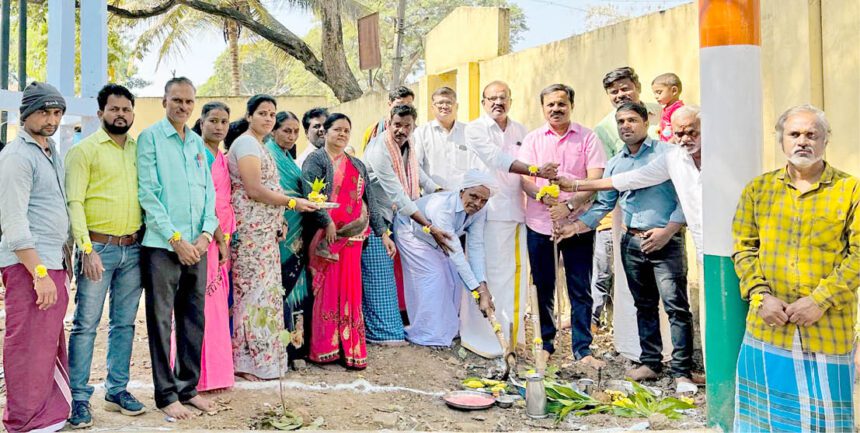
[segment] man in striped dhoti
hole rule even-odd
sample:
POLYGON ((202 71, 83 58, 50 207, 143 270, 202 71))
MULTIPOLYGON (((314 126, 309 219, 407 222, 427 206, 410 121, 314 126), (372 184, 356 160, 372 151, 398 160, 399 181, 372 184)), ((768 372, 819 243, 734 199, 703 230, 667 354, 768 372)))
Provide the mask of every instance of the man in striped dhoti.
POLYGON ((776 136, 788 160, 786 167, 758 176, 744 188, 733 223, 734 251, 733 257, 743 299, 751 301, 746 321, 746 332, 738 360, 734 430, 740 432, 781 431, 853 432, 852 384, 855 372, 853 362, 853 331, 857 301, 855 290, 860 282, 860 220, 856 212, 860 199, 860 181, 823 161, 830 130, 824 112, 809 105, 792 107, 782 114, 776 123, 776 136))

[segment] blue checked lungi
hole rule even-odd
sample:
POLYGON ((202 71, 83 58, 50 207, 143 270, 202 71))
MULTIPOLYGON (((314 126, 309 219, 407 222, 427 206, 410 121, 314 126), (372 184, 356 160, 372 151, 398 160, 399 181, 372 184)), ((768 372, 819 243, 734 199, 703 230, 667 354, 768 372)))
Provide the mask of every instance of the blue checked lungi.
POLYGON ((852 389, 855 371, 852 354, 836 355, 802 352, 799 334, 795 335, 792 350, 783 349, 760 341, 747 334, 740 349, 737 371, 734 432, 853 432, 853 422, 852 389))
POLYGON ((388 257, 380 236, 371 235, 367 239, 362 255, 361 265, 363 289, 362 301, 367 342, 397 342, 405 340, 404 327, 398 305, 397 287, 395 280, 393 260, 388 257))

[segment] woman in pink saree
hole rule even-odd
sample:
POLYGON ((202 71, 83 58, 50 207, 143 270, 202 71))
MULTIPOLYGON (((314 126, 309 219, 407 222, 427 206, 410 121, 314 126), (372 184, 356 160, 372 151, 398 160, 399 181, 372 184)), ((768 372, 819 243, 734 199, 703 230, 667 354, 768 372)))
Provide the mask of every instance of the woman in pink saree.
POLYGON ((341 361, 347 368, 364 369, 367 364, 367 357, 362 307, 361 255, 362 245, 371 229, 382 238, 389 256, 396 254, 394 244, 386 232, 383 219, 371 195, 366 168, 361 161, 343 152, 349 141, 351 123, 348 117, 339 113, 333 113, 324 121, 325 146, 309 155, 303 165, 303 192, 306 196, 312 191, 311 185, 318 180, 326 184, 321 192, 327 196, 329 202, 337 203, 337 207, 311 214, 316 232, 310 244, 309 251, 314 301, 311 327, 310 360, 319 363, 341 361))
POLYGON ((236 227, 236 221, 231 202, 231 187, 227 161, 219 147, 227 132, 229 125, 229 107, 220 102, 211 102, 204 105, 200 119, 194 130, 202 136, 207 149, 207 159, 210 165, 216 197, 216 212, 220 225, 214 236, 216 242, 210 243, 207 255, 207 282, 205 308, 205 323, 200 376, 197 389, 201 391, 221 390, 234 386, 234 373, 229 318, 228 297, 230 292, 229 275, 230 265, 229 240, 236 227))

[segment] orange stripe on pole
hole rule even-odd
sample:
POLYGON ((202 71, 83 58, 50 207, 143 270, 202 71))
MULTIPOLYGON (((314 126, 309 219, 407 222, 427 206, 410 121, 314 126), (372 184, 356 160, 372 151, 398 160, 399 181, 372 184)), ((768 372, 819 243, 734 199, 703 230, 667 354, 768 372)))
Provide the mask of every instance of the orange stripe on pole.
POLYGON ((700 48, 717 46, 736 45, 761 45, 760 24, 760 0, 699 0, 700 42, 700 48))

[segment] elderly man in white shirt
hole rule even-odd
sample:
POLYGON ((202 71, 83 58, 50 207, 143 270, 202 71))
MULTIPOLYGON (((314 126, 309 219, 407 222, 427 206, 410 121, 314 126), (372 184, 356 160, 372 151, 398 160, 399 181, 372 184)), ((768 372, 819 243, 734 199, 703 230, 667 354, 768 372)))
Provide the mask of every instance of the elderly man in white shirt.
MULTIPOLYGON (((700 109, 692 104, 676 109, 671 118, 672 127, 678 145, 643 167, 606 178, 595 180, 574 180, 563 178, 556 179, 563 191, 601 191, 614 189, 624 191, 640 189, 656 185, 671 180, 676 190, 697 251, 697 260, 700 266, 703 258, 702 231, 702 202, 701 163, 700 109)), ((571 207, 577 208, 584 203, 571 203, 571 207)), ((568 238, 569 227, 561 235, 568 238)))
MULTIPOLYGON (((413 134, 412 140, 415 144, 419 163, 424 172, 441 188, 447 190, 454 190, 460 185, 466 172, 472 168, 480 167, 476 155, 466 146, 465 123, 456 120, 458 106, 456 92, 449 87, 440 87, 431 95, 434 120, 417 128, 413 134)), ((424 190, 425 194, 435 192, 424 190)))
MULTIPOLYGON (((508 113, 512 103, 510 87, 502 81, 493 81, 483 89, 482 102, 485 114, 467 125, 465 131, 467 147, 481 160, 487 171, 496 177, 498 191, 487 204, 487 220, 484 239, 485 243, 488 287, 494 298, 497 316, 511 348, 525 339, 522 317, 525 311, 528 278, 525 219, 525 197, 521 185, 521 175, 531 175, 549 179, 556 178, 558 163, 548 163, 541 167, 530 166, 516 158, 523 139, 528 131, 523 125, 509 118, 508 113)), ((490 358, 503 355, 493 330, 474 303, 463 301, 460 314, 460 329, 461 342, 464 347, 482 356, 490 358)))
POLYGON ((464 180, 453 190, 425 196, 415 202, 417 207, 433 225, 457 236, 466 235, 465 253, 456 237, 447 242, 452 252, 445 254, 424 227, 402 213, 395 218, 395 239, 402 257, 406 301, 410 324, 406 329, 407 339, 414 344, 448 348, 459 329, 458 313, 463 293, 468 293, 468 300, 477 300, 477 308, 485 314, 494 308, 487 284, 484 236, 486 217, 486 204, 495 189, 495 177, 487 173, 471 170, 464 174, 464 180))

